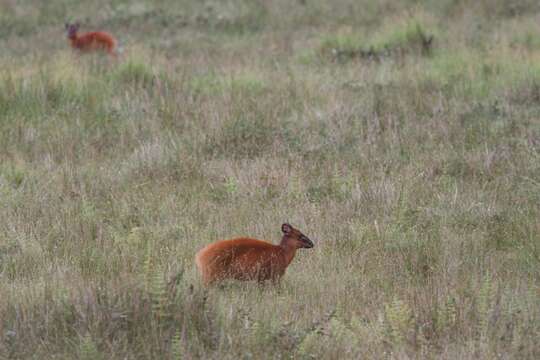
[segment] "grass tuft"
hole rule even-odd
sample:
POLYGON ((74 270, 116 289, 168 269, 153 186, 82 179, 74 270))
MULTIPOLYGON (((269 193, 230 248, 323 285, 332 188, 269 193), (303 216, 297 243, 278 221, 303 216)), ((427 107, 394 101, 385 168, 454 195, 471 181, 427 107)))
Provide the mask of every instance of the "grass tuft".
POLYGON ((407 54, 418 55, 431 55, 433 51, 434 41, 436 32, 432 29, 419 17, 405 18, 407 19, 397 18, 384 24, 378 31, 373 34, 362 34, 358 32, 354 32, 349 28, 343 33, 327 37, 322 42, 320 48, 322 54, 329 56, 341 62, 356 58, 364 59, 379 60, 390 57, 400 58, 407 54))

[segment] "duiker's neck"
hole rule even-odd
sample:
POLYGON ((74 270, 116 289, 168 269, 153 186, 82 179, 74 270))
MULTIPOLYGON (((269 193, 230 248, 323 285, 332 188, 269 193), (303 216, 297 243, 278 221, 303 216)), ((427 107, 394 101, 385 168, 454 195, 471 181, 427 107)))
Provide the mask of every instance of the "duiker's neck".
POLYGON ((288 265, 293 259, 295 255, 297 248, 295 242, 289 237, 284 235, 281 241, 279 246, 282 248, 284 253, 286 265, 288 265))

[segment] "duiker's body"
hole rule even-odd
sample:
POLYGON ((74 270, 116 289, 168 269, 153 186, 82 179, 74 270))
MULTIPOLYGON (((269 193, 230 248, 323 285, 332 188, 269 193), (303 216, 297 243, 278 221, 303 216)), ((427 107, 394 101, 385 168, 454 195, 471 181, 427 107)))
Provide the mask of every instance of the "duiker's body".
POLYGON ((117 54, 116 48, 117 44, 113 36, 108 33, 102 31, 90 32, 79 35, 78 30, 80 26, 78 23, 74 24, 67 24, 66 22, 65 26, 68 38, 72 48, 77 50, 83 53, 99 51, 103 51, 116 58, 117 54))
POLYGON ((249 238, 241 238, 219 241, 205 247, 196 254, 196 263, 205 284, 207 285, 227 279, 264 281, 269 279, 276 283, 283 276, 287 267, 295 256, 297 248, 313 248, 313 242, 289 224, 282 224, 283 237, 279 245, 274 245, 268 242, 249 238))

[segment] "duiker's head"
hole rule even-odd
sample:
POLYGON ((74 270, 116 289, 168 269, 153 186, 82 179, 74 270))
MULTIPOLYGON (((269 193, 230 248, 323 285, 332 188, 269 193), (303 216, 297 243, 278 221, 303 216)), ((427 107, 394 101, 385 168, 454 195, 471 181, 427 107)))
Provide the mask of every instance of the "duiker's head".
POLYGON ((283 237, 282 241, 286 241, 293 244, 297 248, 313 248, 314 245, 312 241, 298 230, 294 228, 288 223, 284 223, 282 226, 283 237))
POLYGON ((66 23, 65 25, 65 29, 69 38, 74 37, 75 37, 80 25, 79 23, 69 24, 71 23, 66 23))

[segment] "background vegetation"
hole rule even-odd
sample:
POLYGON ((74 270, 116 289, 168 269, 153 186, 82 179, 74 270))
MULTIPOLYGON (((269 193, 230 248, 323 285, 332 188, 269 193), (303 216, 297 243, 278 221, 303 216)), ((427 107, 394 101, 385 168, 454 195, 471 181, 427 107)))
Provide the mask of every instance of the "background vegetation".
POLYGON ((499 358, 540 359, 540 5, 534 0, 435 0, 417 1, 365 0, 75 1, 4 0, 0 2, 0 358, 69 359, 194 359, 499 358), (315 249, 299 252, 279 288, 233 283, 222 288, 202 289, 192 260, 197 249, 218 239, 246 235, 278 242, 283 221, 290 221, 315 241, 315 249), (78 57, 70 50, 63 31, 64 21, 82 21, 82 30, 104 29, 116 35, 124 51, 117 62, 101 56, 78 57))

